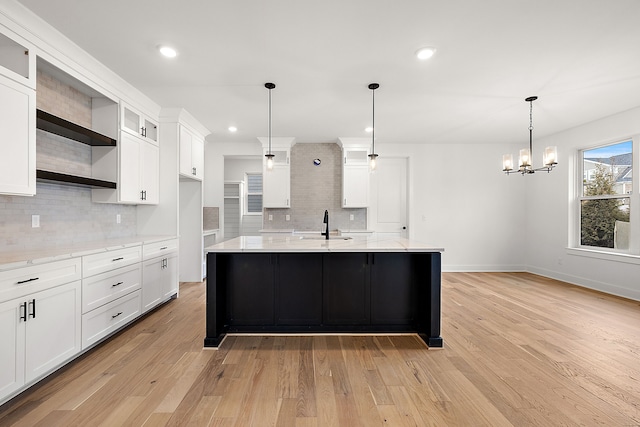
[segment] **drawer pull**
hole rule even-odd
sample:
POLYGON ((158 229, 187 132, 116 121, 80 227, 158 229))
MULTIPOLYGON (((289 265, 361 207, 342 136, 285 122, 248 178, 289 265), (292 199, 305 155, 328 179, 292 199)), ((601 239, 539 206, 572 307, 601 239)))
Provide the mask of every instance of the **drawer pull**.
POLYGON ((123 312, 118 312, 117 314, 113 315, 112 314, 112 319, 114 319, 121 315, 123 312))
POLYGON ((112 285, 112 289, 114 287, 116 287, 124 283, 125 282, 119 282, 117 283, 112 285))
POLYGON ((15 284, 22 284, 33 281, 39 280, 39 277, 34 277, 36 278, 31 278, 26 280, 20 281, 19 281, 15 284))
POLYGON ((123 260, 124 258, 125 257, 121 257, 113 259, 112 258, 112 262, 119 261, 119 260, 123 260))
POLYGON ((166 246, 165 247, 161 247, 160 250, 165 250, 169 247, 166 246))

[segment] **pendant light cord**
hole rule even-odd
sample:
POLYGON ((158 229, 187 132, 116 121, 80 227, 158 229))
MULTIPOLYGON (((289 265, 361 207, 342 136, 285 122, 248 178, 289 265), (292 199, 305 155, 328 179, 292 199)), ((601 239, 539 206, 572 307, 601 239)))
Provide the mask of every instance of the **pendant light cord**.
POLYGON ((372 83, 368 85, 368 89, 372 90, 372 154, 369 156, 373 159, 378 156, 375 153, 375 90, 379 88, 379 84, 377 83, 372 83))
POLYGON ((272 127, 271 108, 271 88, 269 88, 268 93, 269 108, 268 117, 268 126, 269 146, 269 154, 271 154, 271 136, 272 130, 271 125, 272 127))

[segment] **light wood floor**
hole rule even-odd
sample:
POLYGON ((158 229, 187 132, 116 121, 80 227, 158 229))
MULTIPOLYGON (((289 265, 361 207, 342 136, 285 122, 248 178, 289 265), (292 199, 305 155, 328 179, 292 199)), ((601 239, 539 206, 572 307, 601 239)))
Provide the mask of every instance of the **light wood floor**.
POLYGON ((182 283, 180 296, 0 408, 0 426, 163 426, 167 425, 220 426, 563 426, 640 426, 640 303, 589 291, 529 274, 489 273, 444 273, 443 277, 442 330, 445 346, 443 350, 428 350, 415 336, 383 336, 228 337, 219 351, 201 349, 204 335, 204 286, 200 283, 182 283))

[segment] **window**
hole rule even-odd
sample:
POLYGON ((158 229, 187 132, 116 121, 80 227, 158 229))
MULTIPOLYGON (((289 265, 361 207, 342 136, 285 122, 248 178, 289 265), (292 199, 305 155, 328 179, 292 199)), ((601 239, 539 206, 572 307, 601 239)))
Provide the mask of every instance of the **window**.
POLYGON ((633 161, 632 139, 592 149, 580 151, 582 166, 582 182, 579 207, 580 211, 580 246, 615 249, 628 252, 629 248, 632 178, 632 167, 633 161))
POLYGON ((247 173, 246 199, 245 207, 246 211, 245 214, 262 214, 262 173, 247 173))

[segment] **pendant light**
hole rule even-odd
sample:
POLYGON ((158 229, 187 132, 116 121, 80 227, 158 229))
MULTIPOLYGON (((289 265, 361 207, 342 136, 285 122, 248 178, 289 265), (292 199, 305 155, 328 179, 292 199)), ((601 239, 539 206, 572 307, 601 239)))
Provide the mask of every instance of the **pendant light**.
POLYGON ((523 175, 528 174, 532 174, 537 171, 545 171, 550 172, 557 164, 557 148, 553 146, 546 147, 543 156, 543 162, 544 166, 539 168, 534 169, 532 165, 531 154, 532 156, 532 132, 533 128, 532 123, 532 107, 533 101, 538 100, 537 96, 526 97, 525 101, 530 103, 529 144, 529 148, 524 148, 519 151, 519 167, 517 170, 513 170, 513 158, 512 154, 507 154, 503 155, 503 170, 505 174, 520 173, 523 175))
POLYGON ((268 98, 268 152, 265 156, 267 160, 266 161, 266 167, 268 171, 272 171, 274 164, 274 159, 275 155, 271 151, 271 96, 271 90, 277 86, 273 83, 268 82, 264 85, 268 90, 269 95, 268 98))
POLYGON ((376 170, 376 165, 378 154, 375 153, 375 90, 379 88, 379 83, 372 83, 367 86, 372 92, 372 152, 368 156, 370 165, 370 169, 372 172, 376 170))

